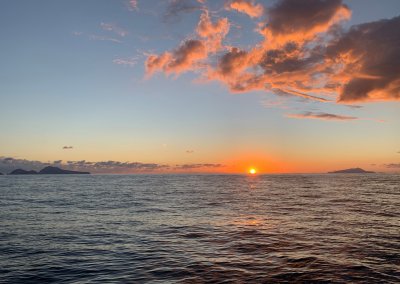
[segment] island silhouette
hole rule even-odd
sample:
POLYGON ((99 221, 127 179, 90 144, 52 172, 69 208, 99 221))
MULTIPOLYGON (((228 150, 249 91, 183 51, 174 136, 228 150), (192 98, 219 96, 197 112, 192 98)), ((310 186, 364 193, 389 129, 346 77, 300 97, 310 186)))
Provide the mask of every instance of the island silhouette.
POLYGON ((37 174, 39 173, 33 170, 28 171, 26 170, 20 169, 16 169, 9 173, 9 175, 28 175, 37 174))
POLYGON ((74 171, 61 169, 61 168, 51 166, 47 166, 38 172, 33 170, 16 169, 9 173, 9 175, 25 175, 44 174, 90 174, 90 172, 74 171))
POLYGON ((376 173, 372 171, 365 171, 364 169, 360 168, 350 168, 348 169, 340 170, 329 172, 327 172, 331 174, 338 173, 355 173, 359 174, 368 173, 376 173))

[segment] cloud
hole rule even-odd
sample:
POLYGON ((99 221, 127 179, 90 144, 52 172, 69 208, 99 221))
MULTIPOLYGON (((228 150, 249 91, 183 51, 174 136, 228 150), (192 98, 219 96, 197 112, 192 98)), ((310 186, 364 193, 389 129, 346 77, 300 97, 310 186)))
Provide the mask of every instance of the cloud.
POLYGON ((328 55, 331 60, 344 66, 340 74, 340 80, 345 82, 340 91, 339 101, 344 102, 365 101, 396 100, 400 100, 400 50, 399 46, 400 38, 400 16, 393 18, 354 26, 347 32, 342 33, 335 41, 328 46, 328 55))
MULTIPOLYGON (((184 41, 174 51, 167 51, 160 54, 150 54, 145 63, 147 77, 159 71, 168 75, 172 73, 178 75, 188 71, 199 73, 201 82, 217 81, 227 86, 232 93, 241 93, 253 91, 266 91, 281 96, 291 96, 323 102, 338 102, 354 108, 360 107, 348 105, 357 102, 366 102, 386 100, 400 100, 400 50, 398 46, 400 39, 400 17, 362 24, 345 29, 340 25, 351 17, 351 10, 340 0, 277 0, 272 6, 264 8, 265 18, 258 26, 257 32, 264 37, 258 42, 246 47, 229 46, 224 44, 231 25, 236 25, 225 18, 211 20, 209 12, 196 1, 180 1, 176 0, 169 3, 169 14, 175 14, 184 11, 202 10, 198 24, 195 30, 195 35, 184 41)), ((261 7, 249 0, 234 0, 225 2, 225 8, 239 10, 239 7, 261 7)))
POLYGON ((186 150, 186 153, 189 154, 193 154, 194 152, 194 150, 186 150))
POLYGON ((223 48, 222 43, 223 39, 229 31, 229 22, 225 17, 215 22, 212 22, 207 11, 204 11, 201 15, 196 31, 199 37, 196 39, 188 39, 182 42, 180 46, 171 52, 168 51, 161 54, 162 55, 149 54, 145 62, 146 74, 148 77, 158 71, 161 71, 169 74, 173 73, 178 74, 192 70, 196 70, 201 69, 204 64, 202 61, 206 59, 210 53, 215 53, 223 48))
POLYGON ((182 170, 198 169, 203 168, 217 168, 224 167, 224 165, 220 164, 216 164, 205 163, 201 164, 188 164, 176 165, 175 169, 182 170))
POLYGON ((209 52, 215 52, 219 51, 222 47, 222 41, 228 33, 230 28, 229 22, 227 18, 223 18, 219 19, 215 22, 212 22, 210 17, 208 11, 204 11, 200 16, 200 20, 197 27, 197 32, 200 37, 205 39, 205 44, 209 52))
POLYGON ((207 58, 207 52, 206 47, 203 42, 199 40, 191 39, 183 42, 177 49, 172 52, 165 52, 159 56, 155 55, 149 55, 145 63, 146 65, 146 74, 151 75, 155 72, 159 71, 163 71, 168 74, 174 73, 178 74, 186 71, 196 69, 196 63, 203 59, 207 58))
POLYGON ((66 150, 70 150, 73 149, 73 146, 63 146, 62 149, 66 150))
POLYGON ((74 161, 70 160, 63 163, 62 160, 58 160, 51 162, 45 162, 7 157, 0 157, 0 172, 10 172, 15 169, 19 168, 33 170, 39 170, 46 166, 50 165, 60 167, 71 170, 89 171, 95 173, 125 173, 148 172, 170 169, 169 165, 153 163, 130 162, 108 161, 101 161, 93 162, 84 160, 74 161))
POLYGON ((9 157, 0 157, 0 172, 7 173, 18 168, 33 170, 38 170, 48 165, 50 164, 48 163, 44 163, 39 161, 22 159, 15 158, 9 157))
POLYGON ((278 100, 268 101, 270 100, 265 100, 261 101, 261 104, 266 108, 275 108, 284 109, 288 109, 290 108, 286 105, 287 101, 286 99, 280 98, 278 100))
MULTIPOLYGON (((160 169, 164 169, 169 167, 168 165, 164 165, 155 163, 150 163, 130 162, 108 161, 103 161, 99 162, 90 162, 89 166, 95 169, 119 170, 117 169, 132 170, 139 170, 137 171, 151 170, 149 171, 160 169)), ((78 161, 78 163, 88 164, 87 163, 86 161, 78 161)))
POLYGON ((275 5, 267 10, 267 20, 265 28, 260 31, 271 42, 283 43, 290 42, 302 42, 314 38, 317 34, 325 32, 331 27, 341 21, 351 18, 351 10, 339 0, 307 0, 303 1, 292 0, 277 1, 275 5))
POLYGON ((396 169, 400 169, 400 163, 391 163, 389 164, 385 164, 385 167, 388 168, 396 169))
POLYGON ((35 170, 37 171, 47 166, 53 166, 60 167, 64 169, 82 171, 88 171, 94 173, 130 173, 161 172, 172 172, 177 170, 181 171, 197 169, 215 169, 225 166, 221 164, 203 163, 184 164, 172 165, 156 163, 128 162, 115 161, 111 160, 107 161, 97 161, 75 160, 71 160, 64 162, 61 160, 56 160, 52 162, 44 162, 33 160, 20 159, 11 157, 0 157, 0 172, 8 173, 16 169, 20 168, 28 170, 35 170))
POLYGON ((122 43, 122 41, 111 37, 96 35, 90 35, 89 38, 91 40, 105 41, 109 41, 117 43, 122 43))
POLYGON ((230 10, 235 10, 242 13, 246 14, 252 18, 256 18, 262 16, 264 9, 262 5, 260 4, 255 4, 255 2, 250 0, 230 0, 225 2, 225 9, 230 10))
POLYGON ((346 121, 352 120, 356 120, 358 119, 357 117, 340 115, 333 114, 320 112, 303 112, 305 113, 295 114, 288 114, 285 116, 290 118, 305 119, 312 119, 327 120, 346 121))
POLYGON ((121 37, 126 37, 124 36, 128 35, 128 31, 125 30, 115 24, 111 23, 106 23, 102 22, 100 25, 103 30, 112 32, 121 37))
POLYGON ((180 15, 184 13, 189 13, 203 9, 203 6, 198 4, 204 4, 200 1, 190 0, 169 0, 166 10, 164 14, 164 21, 166 22, 175 21, 180 19, 180 15))
POLYGON ((128 5, 129 10, 134 11, 134 10, 138 10, 138 1, 136 0, 129 0, 128 5))
POLYGON ((117 58, 112 61, 115 64, 119 65, 123 65, 132 67, 132 66, 136 65, 138 58, 134 57, 130 57, 132 58, 117 58))

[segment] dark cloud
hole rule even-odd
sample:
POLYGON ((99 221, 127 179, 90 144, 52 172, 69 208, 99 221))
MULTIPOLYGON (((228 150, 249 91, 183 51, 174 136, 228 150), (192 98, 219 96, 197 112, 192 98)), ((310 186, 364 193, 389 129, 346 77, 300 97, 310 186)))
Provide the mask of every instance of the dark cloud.
POLYGON ((334 120, 343 121, 354 120, 358 119, 357 117, 340 115, 333 114, 320 112, 303 112, 305 113, 295 114, 289 114, 286 116, 290 118, 307 119, 311 119, 330 120, 334 120))
POLYGON ((194 152, 194 150, 186 150, 186 153, 189 154, 193 154, 194 152))
POLYGON ((344 106, 354 109, 358 109, 363 108, 363 106, 357 105, 344 105, 344 106))
POLYGON ((153 163, 128 162, 110 161, 104 161, 102 162, 96 162, 91 164, 92 167, 98 169, 119 169, 140 170, 151 170, 164 169, 169 167, 168 165, 164 165, 153 163))
POLYGON ((350 16, 350 11, 347 6, 343 4, 341 0, 305 0, 301 1, 295 0, 285 0, 276 2, 276 5, 267 10, 267 29, 271 32, 272 36, 295 34, 307 35, 309 33, 313 34, 326 31, 332 24, 338 20, 337 17, 341 17, 345 18, 350 16))
POLYGON ((58 160, 51 162, 32 161, 24 159, 19 159, 8 157, 0 157, 0 172, 9 172, 15 169, 19 168, 33 170, 39 170, 46 166, 50 165, 65 168, 63 169, 74 170, 89 171, 95 173, 131 173, 149 171, 153 171, 165 169, 170 169, 169 165, 150 163, 130 162, 108 161, 93 162, 84 160, 75 161, 69 160, 62 164, 62 160, 58 160))
POLYGON ((165 13, 163 18, 164 22, 168 22, 179 21, 182 14, 190 13, 202 9, 202 6, 198 4, 200 3, 198 1, 192 0, 169 0, 165 13))
POLYGON ((190 169, 210 168, 219 168, 225 166, 221 164, 216 164, 204 163, 202 164, 188 164, 176 165, 175 169, 185 170, 190 169))
POLYGON ((3 159, 2 158, 1 162, 6 163, 10 163, 14 161, 14 158, 8 157, 3 159))
MULTIPOLYGON (((7 173, 18 168, 29 170, 34 170, 38 171, 48 165, 60 167, 64 169, 71 170, 88 171, 94 173, 130 173, 151 172, 175 170, 208 169, 223 167, 223 164, 201 163, 174 165, 172 166, 167 164, 132 162, 125 162, 109 160, 110 161, 99 161, 95 162, 91 161, 81 160, 76 161, 70 160, 63 163, 62 160, 58 160, 51 162, 44 162, 32 160, 20 159, 9 157, 0 157, 0 172, 3 172, 7 173)), ((188 150, 189 152, 194 150, 188 150)))
POLYGON ((63 149, 65 150, 69 150, 73 149, 73 146, 63 146, 62 150, 63 149))
POLYGON ((354 26, 329 45, 328 50, 328 56, 337 62, 344 63, 346 66, 343 73, 343 78, 346 82, 340 93, 339 101, 345 102, 352 101, 391 100, 400 100, 400 16, 391 19, 387 19, 354 26))
POLYGON ((6 173, 10 172, 15 169, 19 168, 31 170, 38 170, 50 164, 48 163, 40 162, 40 161, 21 159, 9 157, 0 157, 0 172, 4 172, 6 173))
POLYGON ((195 68, 197 62, 207 57, 207 51, 205 46, 203 42, 199 40, 187 40, 180 46, 175 50, 171 53, 167 52, 159 56, 155 55, 151 55, 147 58, 146 63, 146 72, 150 75, 157 71, 161 70, 167 73, 180 73, 190 69, 195 68))
POLYGON ((400 163, 391 163, 389 164, 385 164, 385 167, 388 168, 396 169, 400 169, 400 163))

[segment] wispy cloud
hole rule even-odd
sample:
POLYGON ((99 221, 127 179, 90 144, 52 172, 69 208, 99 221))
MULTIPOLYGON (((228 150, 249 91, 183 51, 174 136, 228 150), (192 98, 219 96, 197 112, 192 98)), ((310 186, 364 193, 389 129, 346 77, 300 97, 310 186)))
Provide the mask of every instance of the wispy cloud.
POLYGON ((74 148, 73 146, 63 146, 62 149, 66 150, 70 150, 74 148))
POLYGON ((121 37, 126 37, 124 36, 128 35, 128 31, 127 31, 124 29, 113 23, 105 23, 103 22, 99 24, 103 30, 112 32, 121 37))
POLYGON ((98 35, 90 35, 89 38, 91 40, 105 41, 109 41, 117 43, 122 43, 122 41, 118 39, 110 37, 98 35))
POLYGON ((287 114, 286 117, 300 119, 314 119, 325 120, 344 121, 354 120, 358 119, 357 117, 340 115, 333 114, 329 113, 319 112, 302 112, 304 113, 296 114, 287 114))
POLYGON ((400 169, 400 163, 388 163, 390 164, 385 164, 385 167, 388 168, 396 169, 400 169))
POLYGON ((287 101, 286 99, 280 98, 281 99, 273 100, 265 100, 261 101, 261 104, 266 108, 275 108, 284 109, 288 109, 290 108, 286 105, 287 101))
POLYGON ((194 152, 194 150, 186 150, 186 153, 189 154, 193 154, 194 152))
POLYGON ((119 65, 123 65, 132 67, 132 66, 136 65, 138 58, 136 57, 131 57, 129 58, 117 58, 113 60, 113 63, 119 65))

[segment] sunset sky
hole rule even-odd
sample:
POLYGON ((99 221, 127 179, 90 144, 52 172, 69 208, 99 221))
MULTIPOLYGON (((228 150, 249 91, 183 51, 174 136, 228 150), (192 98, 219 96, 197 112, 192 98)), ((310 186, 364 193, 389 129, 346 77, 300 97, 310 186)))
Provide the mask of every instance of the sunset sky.
POLYGON ((36 1, 2 0, 0 4, 0 34, 1 38, 0 71, 0 172, 19 167, 27 169, 40 167, 48 163, 67 168, 88 169, 94 172, 126 173, 147 172, 205 172, 242 173, 253 167, 262 173, 315 173, 354 167, 383 172, 400 172, 400 0, 313 0, 303 1, 289 0, 267 1, 235 0, 136 0, 71 0, 65 1, 43 0, 36 1))

